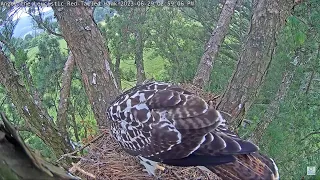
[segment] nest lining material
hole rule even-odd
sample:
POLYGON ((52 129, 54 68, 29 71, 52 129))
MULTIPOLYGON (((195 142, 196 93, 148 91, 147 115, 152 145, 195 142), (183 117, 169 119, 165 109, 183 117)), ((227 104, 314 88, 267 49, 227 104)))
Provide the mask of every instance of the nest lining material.
MULTIPOLYGON (((89 147, 89 151, 88 154, 81 158, 81 160, 70 168, 70 172, 84 179, 93 180, 93 179, 110 180, 153 180, 158 178, 150 176, 149 177, 148 173, 143 171, 143 166, 141 165, 136 157, 131 156, 122 150, 118 144, 109 133, 107 133, 99 139, 89 147)), ((174 180, 178 179, 183 180, 187 179, 188 180, 216 180, 220 179, 214 174, 206 171, 201 170, 196 167, 176 167, 164 165, 166 170, 162 172, 157 172, 159 179, 168 180, 174 180)))

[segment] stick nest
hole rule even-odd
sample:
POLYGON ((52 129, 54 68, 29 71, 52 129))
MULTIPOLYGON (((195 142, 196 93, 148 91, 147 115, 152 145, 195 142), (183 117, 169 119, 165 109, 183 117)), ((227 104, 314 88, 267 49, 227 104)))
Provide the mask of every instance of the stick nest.
MULTIPOLYGON (((149 176, 148 173, 144 172, 143 169, 144 168, 139 162, 137 158, 129 155, 122 150, 109 133, 107 133, 99 139, 88 148, 88 154, 81 158, 81 160, 70 168, 70 172, 84 179, 93 180, 93 179, 110 180, 153 180, 158 178, 149 176)), ((159 175, 159 179, 170 180, 174 180, 178 179, 183 180, 187 179, 190 180, 214 180, 219 179, 216 175, 199 169, 195 167, 176 167, 164 165, 166 170, 162 172, 157 172, 159 175)))

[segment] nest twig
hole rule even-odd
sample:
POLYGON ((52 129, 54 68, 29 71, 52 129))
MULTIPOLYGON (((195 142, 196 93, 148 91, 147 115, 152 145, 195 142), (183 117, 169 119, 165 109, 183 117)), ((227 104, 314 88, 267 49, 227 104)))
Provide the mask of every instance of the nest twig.
MULTIPOLYGON (((153 180, 157 178, 151 177, 147 173, 143 171, 143 166, 138 163, 138 159, 125 153, 114 140, 109 134, 105 134, 99 138, 95 142, 91 144, 88 154, 70 168, 70 171, 81 177, 85 179, 91 180, 96 179, 100 180, 104 179, 117 180, 153 180)), ((159 179, 172 180, 182 180, 187 179, 194 180, 198 179, 205 180, 211 180, 220 179, 212 173, 208 174, 195 167, 179 167, 165 166, 168 171, 161 172, 159 175, 159 179)))
POLYGON ((79 152, 93 143, 99 139, 104 136, 104 133, 101 133, 101 134, 97 136, 89 142, 80 148, 70 153, 65 154, 61 155, 61 157, 55 162, 57 162, 67 157, 71 157, 71 158, 75 157, 73 155, 79 152))

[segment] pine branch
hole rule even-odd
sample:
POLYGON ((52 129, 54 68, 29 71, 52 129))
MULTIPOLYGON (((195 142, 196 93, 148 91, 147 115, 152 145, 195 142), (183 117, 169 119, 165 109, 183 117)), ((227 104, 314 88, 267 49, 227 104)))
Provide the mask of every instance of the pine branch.
POLYGON ((44 22, 44 21, 41 15, 40 11, 40 7, 38 6, 37 5, 37 9, 39 13, 39 16, 38 17, 33 14, 34 13, 28 12, 28 13, 34 20, 37 24, 39 28, 41 28, 45 30, 49 33, 63 38, 63 35, 58 33, 53 30, 45 23, 44 22))

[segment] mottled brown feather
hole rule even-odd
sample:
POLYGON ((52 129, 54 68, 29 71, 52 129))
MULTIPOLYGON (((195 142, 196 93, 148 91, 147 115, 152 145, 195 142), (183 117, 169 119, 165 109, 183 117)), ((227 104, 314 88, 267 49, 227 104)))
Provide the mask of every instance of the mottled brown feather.
POLYGON ((236 161, 232 163, 229 163, 217 166, 207 166, 207 168, 216 174, 221 178, 224 180, 224 179, 228 179, 251 180, 273 180, 278 179, 278 176, 276 170, 274 169, 274 165, 270 159, 268 157, 267 159, 262 155, 258 153, 252 153, 250 154, 238 155, 234 157, 236 157, 236 161))
MULTIPOLYGON (((182 161, 190 156, 198 156, 213 157, 227 164, 207 167, 224 179, 260 179, 272 177, 277 174, 273 161, 266 157, 254 152, 258 151, 258 147, 250 142, 240 139, 238 136, 227 129, 226 122, 215 108, 213 103, 208 104, 206 100, 191 92, 176 86, 166 83, 152 82, 139 86, 135 87, 125 92, 114 101, 108 109, 108 116, 112 123, 112 133, 124 150, 130 154, 135 156, 139 155, 160 162, 169 162, 166 160, 180 160, 182 161), (230 159, 230 155, 237 159, 233 162, 230 159)), ((201 161, 199 161, 197 165, 201 165, 201 161)), ((218 161, 211 164, 219 164, 218 161)))

